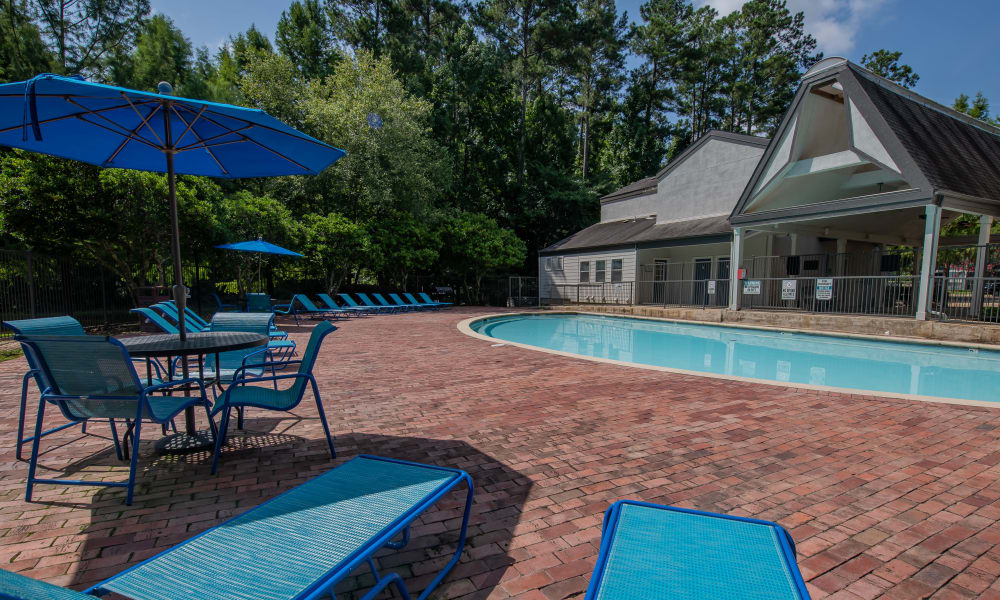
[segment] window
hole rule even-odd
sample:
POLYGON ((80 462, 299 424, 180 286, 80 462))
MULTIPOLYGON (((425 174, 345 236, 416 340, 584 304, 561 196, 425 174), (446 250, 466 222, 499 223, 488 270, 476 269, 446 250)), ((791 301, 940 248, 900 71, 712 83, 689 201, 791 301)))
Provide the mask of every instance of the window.
POLYGON ((599 260, 595 262, 595 276, 594 281, 600 283, 605 282, 606 262, 605 260, 599 260))
POLYGON ((590 278, 590 265, 589 261, 580 261, 579 279, 580 283, 588 283, 590 278))
POLYGON ((623 259, 613 259, 611 262, 611 282, 622 282, 623 259))
POLYGON ((545 267, 547 271, 563 271, 563 257, 559 256, 555 257, 547 257, 545 263, 545 267))

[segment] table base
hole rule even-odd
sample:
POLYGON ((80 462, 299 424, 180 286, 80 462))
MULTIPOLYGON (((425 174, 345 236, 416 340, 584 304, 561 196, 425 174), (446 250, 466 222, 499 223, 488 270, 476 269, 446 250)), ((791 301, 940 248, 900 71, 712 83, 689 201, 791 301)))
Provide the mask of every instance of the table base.
POLYGON ((201 430, 194 433, 195 434, 181 433, 174 434, 162 438, 155 443, 154 447, 157 454, 184 454, 202 451, 208 449, 213 449, 215 444, 215 440, 211 430, 201 430))

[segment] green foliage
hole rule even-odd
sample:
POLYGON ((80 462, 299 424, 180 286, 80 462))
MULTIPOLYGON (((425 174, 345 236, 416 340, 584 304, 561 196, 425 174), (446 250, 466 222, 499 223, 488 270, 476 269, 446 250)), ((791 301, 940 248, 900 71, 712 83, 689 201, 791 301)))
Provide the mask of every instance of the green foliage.
POLYGON ((919 80, 919 75, 915 73, 911 66, 898 63, 903 53, 899 51, 890 51, 883 49, 879 49, 870 54, 863 55, 861 62, 862 66, 876 74, 895 82, 906 88, 913 88, 919 80))
POLYGON ((524 262, 526 255, 526 245, 510 230, 501 228, 496 221, 481 213, 452 212, 445 217, 441 226, 441 254, 440 259, 443 269, 450 270, 464 280, 468 276, 473 276, 477 289, 483 276, 514 268, 524 262))
POLYGON ((990 114, 990 106, 989 101, 980 90, 976 95, 971 102, 968 95, 962 94, 954 101, 953 108, 974 118, 996 126, 1000 126, 1000 117, 991 119, 990 114))
POLYGON ((167 81, 173 85, 178 95, 185 95, 189 76, 194 79, 195 75, 192 69, 192 47, 190 41, 175 27, 170 19, 162 15, 156 15, 146 21, 136 37, 136 45, 132 53, 126 53, 119 49, 109 61, 109 73, 111 81, 122 86, 152 91, 156 91, 158 82, 167 81))
POLYGON ((413 272, 427 269, 437 260, 441 246, 440 232, 431 226, 426 219, 417 219, 411 212, 399 211, 391 211, 370 222, 368 229, 371 242, 369 247, 368 266, 375 272, 381 275, 379 282, 384 285, 405 286, 408 278, 413 272))
MULTIPOLYGON (((64 255, 74 254, 94 259, 120 275, 132 290, 153 279, 162 285, 171 260, 166 177, 160 174, 114 169, 102 169, 71 161, 16 151, 0 156, 0 226, 26 247, 64 255)), ((218 186, 203 178, 181 178, 176 186, 183 252, 204 252, 218 233, 215 207, 221 196, 218 186)))
POLYGON ((338 56, 326 11, 319 0, 295 0, 282 14, 277 26, 275 39, 279 52, 288 57, 305 78, 321 78, 329 74, 337 61, 338 56))
POLYGON ((326 293, 335 294, 351 271, 366 259, 366 252, 370 243, 366 227, 338 213, 323 215, 313 213, 307 215, 298 229, 299 246, 307 261, 307 269, 318 274, 323 278, 326 293))

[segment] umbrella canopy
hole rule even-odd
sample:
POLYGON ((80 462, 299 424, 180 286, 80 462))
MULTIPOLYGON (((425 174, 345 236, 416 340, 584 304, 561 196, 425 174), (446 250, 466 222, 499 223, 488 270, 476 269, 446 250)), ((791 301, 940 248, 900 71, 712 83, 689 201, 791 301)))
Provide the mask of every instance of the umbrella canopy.
POLYGON ((302 254, 286 249, 258 238, 258 239, 219 245, 215 248, 237 251, 248 252, 263 254, 269 254, 289 256, 302 257, 302 254))
MULTIPOLYGON (((288 126, 260 110, 172 96, 170 85, 161 83, 159 94, 88 82, 80 78, 44 74, 27 81, 0 85, 0 144, 102 166, 168 173, 175 283, 174 294, 179 310, 183 311, 186 298, 183 285, 176 204, 175 173, 230 178, 317 174, 344 155, 344 151, 330 146, 288 126)), ((182 340, 186 336, 183 319, 178 325, 182 340)))

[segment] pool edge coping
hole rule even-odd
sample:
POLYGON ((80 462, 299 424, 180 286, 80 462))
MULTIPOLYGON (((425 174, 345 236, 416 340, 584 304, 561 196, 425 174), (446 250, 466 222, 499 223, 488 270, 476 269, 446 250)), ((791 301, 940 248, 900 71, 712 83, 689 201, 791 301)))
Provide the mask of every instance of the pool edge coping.
MULTIPOLYGON (((789 332, 888 342, 918 344, 924 343, 891 335, 886 337, 840 332, 828 332, 807 330, 705 322, 672 318, 610 314, 597 312, 561 310, 543 310, 495 313, 466 318, 455 324, 458 330, 469 337, 491 342, 499 346, 510 346, 572 358, 619 366, 637 368, 677 374, 814 391, 830 392, 852 396, 861 396, 996 409, 1000 407, 1000 402, 929 396, 790 382, 785 382, 734 375, 712 373, 630 362, 578 354, 494 338, 474 331, 471 327, 471 323, 487 319, 520 315, 581 315, 617 318, 630 318, 664 322, 738 328, 776 332, 789 332)), ((998 350, 996 346, 981 344, 966 344, 936 340, 931 345, 998 350)))

